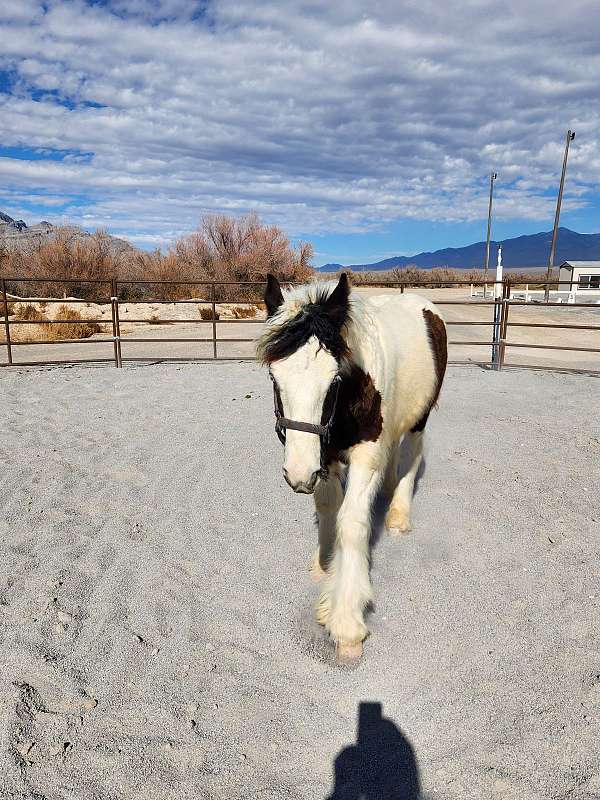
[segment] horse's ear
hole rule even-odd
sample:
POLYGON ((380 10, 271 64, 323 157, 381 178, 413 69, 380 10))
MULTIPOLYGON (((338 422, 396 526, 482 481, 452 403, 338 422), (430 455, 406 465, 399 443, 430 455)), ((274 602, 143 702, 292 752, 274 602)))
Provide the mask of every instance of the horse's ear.
POLYGON ((329 296, 325 304, 325 309, 328 315, 340 329, 347 319, 349 304, 350 284, 346 273, 341 273, 337 286, 329 296))
POLYGON ((275 276, 269 273, 267 276, 267 284, 264 299, 267 310, 267 316, 270 317, 274 315, 283 302, 283 296, 279 282, 275 276))

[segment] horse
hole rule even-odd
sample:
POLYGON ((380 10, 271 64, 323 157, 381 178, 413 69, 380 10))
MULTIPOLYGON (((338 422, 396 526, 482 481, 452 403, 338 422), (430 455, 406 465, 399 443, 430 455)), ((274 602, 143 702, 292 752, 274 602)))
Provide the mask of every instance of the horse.
POLYGON ((283 476, 294 492, 314 495, 318 526, 318 546, 310 568, 315 581, 324 581, 316 607, 316 618, 335 642, 338 660, 360 659, 368 631, 363 614, 374 598, 370 578, 370 516, 374 498, 381 486, 390 499, 384 526, 393 536, 411 531, 411 507, 415 480, 423 456, 423 435, 431 410, 437 403, 447 364, 447 338, 445 322, 434 304, 415 294, 389 293, 366 297, 352 291, 346 272, 336 282, 315 282, 282 290, 277 278, 269 273, 264 298, 267 314, 265 329, 257 343, 257 356, 268 368, 273 386, 277 434, 284 445, 283 476), (408 458, 408 470, 399 478, 400 444, 408 458))

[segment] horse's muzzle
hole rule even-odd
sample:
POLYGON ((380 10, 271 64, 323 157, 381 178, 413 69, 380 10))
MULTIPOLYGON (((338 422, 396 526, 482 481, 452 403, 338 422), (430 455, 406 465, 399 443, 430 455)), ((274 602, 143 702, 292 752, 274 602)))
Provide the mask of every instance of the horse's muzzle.
POLYGON ((313 493, 318 480, 320 476, 320 470, 313 472, 311 478, 306 482, 300 482, 294 483, 290 480, 285 467, 283 470, 285 480, 295 493, 311 494, 313 493))

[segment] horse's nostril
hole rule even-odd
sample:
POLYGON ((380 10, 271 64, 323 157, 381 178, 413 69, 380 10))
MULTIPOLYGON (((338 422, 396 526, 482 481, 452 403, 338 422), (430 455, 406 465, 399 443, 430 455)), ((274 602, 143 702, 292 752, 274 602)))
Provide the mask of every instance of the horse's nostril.
POLYGON ((313 490, 316 484, 319 475, 319 471, 316 471, 312 474, 311 478, 307 484, 307 489, 312 490, 313 490))
POLYGON ((306 482, 302 482, 293 487, 295 492, 299 493, 310 494, 312 493, 314 489, 319 476, 319 472, 317 471, 312 474, 310 479, 306 482))

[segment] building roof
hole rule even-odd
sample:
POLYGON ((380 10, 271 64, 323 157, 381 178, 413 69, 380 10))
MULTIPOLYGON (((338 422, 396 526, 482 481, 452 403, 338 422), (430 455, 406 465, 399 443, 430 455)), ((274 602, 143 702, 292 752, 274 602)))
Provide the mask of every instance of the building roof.
POLYGON ((574 269, 587 269, 596 271, 596 270, 600 271, 600 261, 565 261, 560 264, 560 268, 567 267, 574 269))

